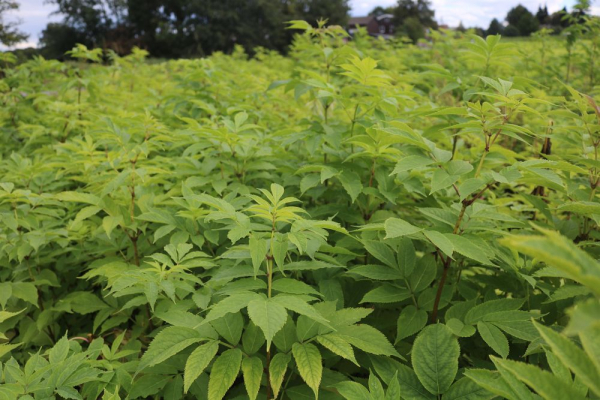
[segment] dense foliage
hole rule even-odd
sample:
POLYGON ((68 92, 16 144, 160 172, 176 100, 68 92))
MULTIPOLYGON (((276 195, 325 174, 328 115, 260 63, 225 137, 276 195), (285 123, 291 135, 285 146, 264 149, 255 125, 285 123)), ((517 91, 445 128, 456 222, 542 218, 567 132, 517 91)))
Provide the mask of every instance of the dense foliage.
POLYGON ((304 32, 296 38, 289 58, 259 49, 252 60, 239 48, 230 56, 218 53, 207 59, 148 63, 142 50, 99 66, 100 51, 78 46, 70 54, 81 61, 69 64, 37 59, 3 71, 0 118, 0 399, 265 399, 546 399, 583 399, 600 397, 600 269, 599 256, 600 112, 595 42, 583 38, 566 47, 557 38, 542 36, 531 42, 503 42, 499 36, 454 38, 435 31, 431 48, 374 40, 363 33, 347 44, 343 29, 291 24, 304 32))

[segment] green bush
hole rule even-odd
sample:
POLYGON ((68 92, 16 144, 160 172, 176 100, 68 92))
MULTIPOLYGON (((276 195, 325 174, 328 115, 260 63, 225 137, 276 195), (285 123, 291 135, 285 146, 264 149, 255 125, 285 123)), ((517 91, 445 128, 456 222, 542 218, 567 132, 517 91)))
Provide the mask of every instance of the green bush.
MULTIPOLYGON (((68 53, 74 62, 34 60, 10 68, 11 56, 3 56, 0 174, 0 399, 7 399, 345 399, 592 399, 600 396, 600 269, 599 258, 600 108, 579 60, 568 87, 555 78, 564 74, 565 51, 556 38, 503 43, 499 36, 453 38, 435 31, 429 49, 359 35, 350 43, 341 27, 312 26, 295 20, 290 27, 301 30, 288 57, 259 48, 251 59, 238 47, 232 55, 214 54, 211 58, 148 63, 140 49, 123 58, 79 45, 68 53)), ((574 58, 586 60, 587 41, 568 47, 574 58)))

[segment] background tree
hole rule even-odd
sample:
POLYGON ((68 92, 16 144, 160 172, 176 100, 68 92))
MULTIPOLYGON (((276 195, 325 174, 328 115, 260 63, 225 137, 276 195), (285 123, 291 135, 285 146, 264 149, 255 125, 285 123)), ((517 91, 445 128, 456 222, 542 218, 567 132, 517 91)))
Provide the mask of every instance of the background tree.
POLYGON ((378 6, 371 10, 368 15, 371 16, 379 16, 385 14, 393 14, 394 12, 394 7, 384 7, 378 6))
POLYGON ((494 18, 490 23, 489 27, 486 31, 486 35, 495 35, 502 34, 504 30, 504 26, 497 20, 499 19, 494 18))
POLYGON ((428 0, 399 0, 394 12, 395 19, 398 24, 403 24, 407 18, 416 18, 422 26, 426 27, 437 28, 437 22, 434 20, 435 12, 431 7, 431 2, 428 0))
POLYGON ((120 53, 126 53, 135 45, 146 49, 155 57, 187 57, 207 55, 215 51, 231 52, 236 45, 242 45, 249 53, 257 46, 284 51, 292 40, 293 32, 285 29, 286 20, 303 19, 315 25, 318 19, 327 19, 329 24, 346 26, 349 8, 347 0, 132 0, 49 0, 58 7, 56 13, 65 16, 61 25, 51 23, 43 33, 41 42, 50 49, 46 53, 57 54, 73 47, 77 41, 89 47, 100 47, 110 48, 120 53))
POLYGON ((548 11, 547 6, 542 7, 540 5, 536 14, 536 18, 541 25, 546 24, 548 24, 550 15, 549 15, 548 11))
MULTIPOLYGON (((348 14, 350 9, 349 0, 293 0, 290 1, 298 15, 299 19, 303 19, 312 24, 315 24, 318 19, 327 19, 329 25, 337 25, 346 26, 348 19, 348 14)), ((284 7, 286 2, 284 1, 284 7)))
POLYGON ((415 43, 420 38, 424 37, 425 28, 433 28, 437 29, 437 22, 434 20, 435 12, 431 7, 431 2, 428 0, 399 0, 397 6, 393 9, 394 19, 394 25, 398 27, 398 32, 406 34, 415 43))
POLYGON ((11 46, 24 40, 29 36, 18 30, 19 21, 6 21, 6 13, 9 11, 19 10, 19 5, 17 2, 8 0, 0 0, 0 43, 6 46, 11 46))
POLYGON ((529 10, 523 6, 519 4, 519 5, 511 9, 506 16, 506 20, 510 26, 515 27, 518 31, 520 36, 528 36, 539 29, 539 22, 529 10))

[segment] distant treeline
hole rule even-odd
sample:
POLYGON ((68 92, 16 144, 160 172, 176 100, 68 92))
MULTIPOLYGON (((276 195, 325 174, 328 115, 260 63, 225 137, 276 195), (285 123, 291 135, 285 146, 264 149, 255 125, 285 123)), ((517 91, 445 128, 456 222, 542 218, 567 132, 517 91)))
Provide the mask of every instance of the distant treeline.
POLYGON ((65 17, 61 23, 50 23, 42 33, 40 40, 44 56, 57 59, 79 42, 89 47, 99 47, 111 49, 121 54, 128 53, 134 45, 148 50, 152 56, 169 58, 201 56, 217 51, 230 52, 237 44, 249 51, 258 46, 283 52, 291 42, 293 33, 285 29, 287 21, 301 19, 314 22, 323 17, 327 18, 330 24, 346 25, 349 9, 348 0, 51 0, 58 8, 57 12, 65 17))

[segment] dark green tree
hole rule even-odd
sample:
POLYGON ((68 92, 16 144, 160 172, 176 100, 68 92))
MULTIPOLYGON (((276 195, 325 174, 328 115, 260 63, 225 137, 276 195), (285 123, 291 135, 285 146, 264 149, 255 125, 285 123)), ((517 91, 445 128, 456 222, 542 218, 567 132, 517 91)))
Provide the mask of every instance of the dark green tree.
POLYGON ((549 21, 550 16, 546 5, 543 9, 540 5, 536 14, 536 17, 540 24, 547 24, 549 21))
POLYGON ((535 17, 528 9, 523 6, 519 4, 519 5, 511 9, 506 16, 506 20, 509 24, 509 26, 515 27, 518 31, 520 36, 528 36, 539 29, 539 21, 535 17))
POLYGON ((398 25, 402 25, 407 18, 416 18, 422 26, 427 27, 437 28, 437 22, 434 20, 435 12, 431 7, 431 2, 428 0, 399 0, 394 12, 395 20, 398 25))
POLYGON ((82 33, 73 27, 63 23, 49 23, 42 32, 39 41, 42 48, 41 52, 44 57, 50 59, 62 59, 67 51, 72 49, 77 43, 83 43, 87 40, 82 33))
POLYGON ((371 10, 368 15, 371 16, 379 16, 385 14, 393 14, 394 12, 394 7, 384 7, 378 6, 371 10))
POLYGON ((504 28, 502 24, 495 18, 490 22, 490 24, 486 32, 486 35, 495 35, 502 34, 504 30, 504 28))
POLYGON ((17 10, 19 9, 19 5, 16 1, 4 0, 0 0, 0 43, 6 46, 11 46, 24 40, 29 36, 18 30, 19 21, 6 21, 5 17, 7 12, 17 10))
MULTIPOLYGON (((348 21, 348 13, 350 9, 349 0, 292 0, 290 1, 297 15, 297 19, 303 19, 312 24, 315 24, 318 19, 327 19, 329 25, 338 25, 345 26, 348 21)), ((277 0, 272 3, 279 3, 277 0)), ((287 3, 283 0, 283 4, 287 3)))

